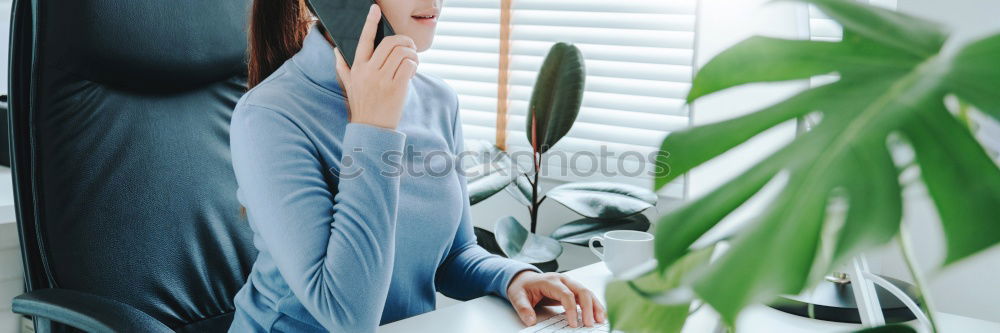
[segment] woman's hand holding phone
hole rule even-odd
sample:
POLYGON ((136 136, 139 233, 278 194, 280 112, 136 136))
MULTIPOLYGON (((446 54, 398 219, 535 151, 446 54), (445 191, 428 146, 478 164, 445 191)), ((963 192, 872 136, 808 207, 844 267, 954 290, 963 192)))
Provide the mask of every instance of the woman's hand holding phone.
POLYGON ((360 36, 352 68, 348 66, 339 49, 335 50, 337 61, 336 70, 346 91, 347 99, 350 115, 350 122, 367 124, 384 128, 395 129, 401 117, 403 105, 406 99, 410 79, 414 76, 419 62, 414 41, 405 35, 386 36, 378 46, 374 48, 374 40, 381 15, 380 8, 373 3, 360 36))

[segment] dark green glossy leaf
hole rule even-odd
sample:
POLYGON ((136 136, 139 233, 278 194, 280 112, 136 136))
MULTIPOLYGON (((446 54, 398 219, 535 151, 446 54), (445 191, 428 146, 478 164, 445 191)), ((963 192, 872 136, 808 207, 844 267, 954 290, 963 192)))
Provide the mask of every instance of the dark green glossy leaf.
POLYGON ((473 205, 494 195, 509 185, 517 174, 512 171, 512 161, 507 154, 489 142, 479 140, 465 143, 468 158, 464 159, 462 164, 466 176, 470 202, 473 205))
POLYGON ((690 300, 661 304, 648 298, 648 294, 672 291, 682 287, 686 276, 708 263, 712 250, 706 249, 686 256, 673 265, 662 275, 657 272, 649 273, 631 281, 633 286, 628 285, 630 281, 622 280, 612 281, 606 288, 606 295, 608 315, 612 328, 629 332, 680 332, 687 318, 690 306, 690 300), (635 289, 640 288, 641 293, 635 289))
POLYGON ((913 328, 909 326, 900 324, 892 324, 884 326, 863 329, 855 332, 856 333, 916 333, 917 331, 913 328))
POLYGON ((494 233, 484 229, 478 227, 474 227, 474 233, 477 239, 477 244, 488 252, 494 254, 506 257, 502 250, 499 246, 496 240, 494 233))
MULTIPOLYGON (((474 232, 477 238, 477 244, 485 249, 487 252, 501 256, 506 257, 506 255, 497 243, 494 233, 478 227, 474 227, 474 232)), ((554 272, 558 270, 558 264, 557 260, 550 260, 552 261, 537 263, 531 263, 543 272, 554 272)))
POLYGON ((535 147, 535 151, 545 152, 560 140, 571 128, 577 117, 582 101, 585 79, 584 59, 577 47, 571 44, 559 42, 553 45, 550 49, 539 71, 527 112, 526 131, 527 138, 535 147), (533 132, 537 137, 537 142, 532 136, 533 132))
POLYGON ((514 218, 509 216, 500 219, 496 222, 494 230, 497 243, 506 256, 512 259, 528 263, 541 263, 555 260, 562 252, 562 247, 560 243, 553 238, 538 235, 531 233, 526 229, 514 218))
POLYGON ((581 219, 562 225, 552 232, 550 237, 559 241, 576 245, 587 246, 590 238, 596 236, 602 235, 606 232, 616 230, 626 230, 647 231, 651 225, 649 220, 644 214, 637 214, 632 216, 620 219, 611 220, 586 218, 581 219))
POLYGON ((557 272, 559 267, 558 262, 557 260, 553 260, 551 261, 539 263, 533 263, 531 264, 543 272, 557 272))
POLYGON ((469 182, 468 187, 470 199, 470 204, 474 205, 494 195, 505 188, 510 182, 510 178, 502 174, 502 171, 494 171, 489 173, 485 173, 477 177, 471 178, 473 177, 468 178, 469 182))
POLYGON ((962 49, 952 62, 952 69, 948 80, 951 88, 960 98, 971 103, 1000 122, 1000 98, 996 97, 998 93, 997 84, 1000 80, 1000 67, 997 59, 1000 55, 1000 35, 995 35, 980 40, 962 49))
POLYGON ((509 194, 515 198, 519 202, 526 206, 531 206, 532 190, 532 186, 528 179, 528 174, 522 174, 515 180, 513 184, 507 188, 509 194))
POLYGON ((634 215, 654 206, 657 201, 657 195, 650 190, 630 185, 607 182, 579 182, 560 185, 546 192, 546 197, 556 201, 577 213, 588 218, 609 219, 618 219, 634 215))
MULTIPOLYGON (((478 227, 474 227, 474 232, 477 238, 477 244, 485 249, 487 252, 501 256, 506 257, 506 255, 497 243, 494 233, 478 227)), ((533 263, 531 264, 543 272, 554 272, 558 270, 558 264, 557 260, 550 260, 552 261, 537 263, 533 263)))

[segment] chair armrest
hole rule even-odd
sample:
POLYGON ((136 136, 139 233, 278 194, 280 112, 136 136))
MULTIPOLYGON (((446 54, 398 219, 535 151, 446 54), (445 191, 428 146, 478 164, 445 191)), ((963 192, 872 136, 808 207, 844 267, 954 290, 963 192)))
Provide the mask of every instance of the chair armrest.
POLYGON ((19 314, 32 316, 64 324, 90 332, 174 332, 169 327, 147 314, 129 305, 104 297, 83 292, 66 289, 39 289, 15 297, 12 306, 12 311, 19 314))

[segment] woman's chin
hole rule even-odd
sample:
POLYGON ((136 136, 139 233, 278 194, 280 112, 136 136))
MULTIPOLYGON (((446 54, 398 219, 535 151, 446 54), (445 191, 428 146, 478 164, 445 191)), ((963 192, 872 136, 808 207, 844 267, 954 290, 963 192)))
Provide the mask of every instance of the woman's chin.
POLYGON ((415 40, 415 43, 417 47, 417 52, 423 52, 429 49, 432 45, 433 39, 433 35, 428 38, 420 40, 415 40))

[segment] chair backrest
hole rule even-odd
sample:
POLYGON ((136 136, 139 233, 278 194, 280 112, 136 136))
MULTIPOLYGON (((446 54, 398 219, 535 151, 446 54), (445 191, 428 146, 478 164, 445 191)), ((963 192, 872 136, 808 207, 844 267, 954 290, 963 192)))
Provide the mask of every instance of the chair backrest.
POLYGON ((14 5, 11 59, 11 130, 14 183, 28 289, 66 288, 104 296, 134 306, 175 329, 204 331, 226 328, 233 312, 233 296, 243 285, 256 255, 248 223, 241 217, 229 148, 229 125, 233 107, 245 89, 246 23, 250 0, 174 1, 152 0, 16 0, 14 5))

